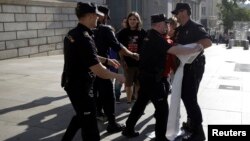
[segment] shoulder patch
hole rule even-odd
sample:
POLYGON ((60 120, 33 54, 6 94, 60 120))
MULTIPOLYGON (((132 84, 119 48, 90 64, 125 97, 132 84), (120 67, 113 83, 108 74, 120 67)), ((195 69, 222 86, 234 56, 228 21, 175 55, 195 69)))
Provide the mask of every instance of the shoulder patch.
POLYGON ((201 31, 206 32, 206 29, 204 27, 200 27, 200 29, 201 31))
POLYGON ((66 34, 66 38, 72 43, 76 42, 75 41, 73 37, 72 36, 68 34, 67 36, 66 34))
POLYGON ((90 36, 88 32, 86 31, 84 32, 83 33, 84 37, 88 37, 89 39, 90 36))

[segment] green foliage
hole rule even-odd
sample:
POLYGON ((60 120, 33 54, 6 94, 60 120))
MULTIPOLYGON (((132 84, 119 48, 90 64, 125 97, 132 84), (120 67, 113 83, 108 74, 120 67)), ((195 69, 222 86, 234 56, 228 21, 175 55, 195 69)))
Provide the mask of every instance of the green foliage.
POLYGON ((230 29, 234 28, 233 27, 233 22, 236 21, 249 21, 250 19, 250 10, 244 8, 240 8, 237 4, 237 2, 244 2, 247 0, 222 0, 222 3, 217 5, 219 9, 219 19, 223 21, 223 24, 226 32, 230 29))

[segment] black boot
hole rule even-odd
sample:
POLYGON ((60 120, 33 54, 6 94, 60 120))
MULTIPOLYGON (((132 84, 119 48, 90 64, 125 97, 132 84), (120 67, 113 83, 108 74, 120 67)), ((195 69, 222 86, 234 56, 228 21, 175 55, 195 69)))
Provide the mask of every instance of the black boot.
POLYGON ((139 136, 139 132, 138 132, 133 129, 128 129, 126 126, 125 128, 122 132, 122 135, 127 137, 130 138, 139 136))
POLYGON ((182 125, 181 130, 185 131, 186 132, 190 132, 192 128, 191 127, 191 121, 189 117, 187 120, 187 122, 183 122, 182 125))
POLYGON ((191 132, 192 133, 188 136, 185 137, 187 138, 183 137, 185 138, 181 141, 205 141, 206 138, 205 137, 204 131, 202 125, 200 125, 192 127, 191 132))
POLYGON ((115 122, 113 123, 109 123, 106 130, 107 130, 108 133, 116 133, 124 130, 125 126, 121 124, 119 124, 115 122))

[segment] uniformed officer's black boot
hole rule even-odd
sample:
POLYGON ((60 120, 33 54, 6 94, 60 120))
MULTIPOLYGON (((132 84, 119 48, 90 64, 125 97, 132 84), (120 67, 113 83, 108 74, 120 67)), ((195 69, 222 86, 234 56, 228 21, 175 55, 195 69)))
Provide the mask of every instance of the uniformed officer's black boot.
POLYGON ((182 125, 181 130, 185 132, 186 133, 191 132, 191 128, 192 130, 191 125, 191 121, 188 117, 187 122, 183 122, 182 125))
POLYGON ((202 125, 201 125, 194 127, 192 130, 191 135, 185 138, 185 137, 181 140, 183 141, 205 141, 206 138, 205 137, 204 131, 202 125))
POLYGON ((125 128, 122 132, 122 136, 123 135, 129 138, 135 137, 139 136, 139 132, 135 131, 134 129, 130 129, 126 127, 125 128))
POLYGON ((115 122, 116 123, 109 124, 111 123, 108 124, 107 129, 106 129, 108 133, 116 133, 124 130, 125 126, 121 124, 119 124, 115 122))

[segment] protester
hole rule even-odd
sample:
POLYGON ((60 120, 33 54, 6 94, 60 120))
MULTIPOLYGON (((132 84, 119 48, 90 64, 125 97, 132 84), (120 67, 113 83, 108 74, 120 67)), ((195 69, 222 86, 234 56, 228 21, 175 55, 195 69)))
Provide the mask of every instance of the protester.
MULTIPOLYGON (((134 59, 139 59, 139 55, 130 51, 125 47, 116 39, 113 28, 111 26, 107 25, 107 22, 110 18, 110 14, 109 16, 110 10, 105 6, 100 6, 99 5, 98 10, 104 13, 104 16, 99 16, 97 28, 94 31, 95 38, 94 38, 96 46, 98 51, 98 55, 102 56, 103 57, 108 57, 109 51, 112 47, 113 51, 118 52, 123 55, 128 56, 134 59)), ((106 114, 108 121, 107 132, 109 133, 113 133, 118 132, 123 130, 123 125, 117 123, 115 117, 115 97, 113 89, 113 84, 111 79, 105 79, 98 77, 95 79, 94 86, 95 90, 94 91, 98 93, 97 102, 97 112, 101 114, 101 109, 103 108, 105 114, 106 114)), ((106 63, 103 64, 106 66, 106 63)))
MULTIPOLYGON (((146 35, 146 33, 144 29, 142 29, 142 24, 140 16, 137 12, 131 12, 128 14, 127 21, 127 28, 122 29, 117 35, 118 39, 126 48, 132 52, 137 53, 139 53, 142 45, 143 40, 146 35)), ((138 61, 131 58, 125 56, 121 56, 121 60, 124 67, 125 78, 126 78, 125 86, 127 97, 127 103, 131 105, 132 100, 133 90, 135 90, 134 93, 135 100, 137 98, 138 88, 139 90, 138 73, 138 61)), ((129 107, 128 112, 130 112, 130 108, 129 107)))

